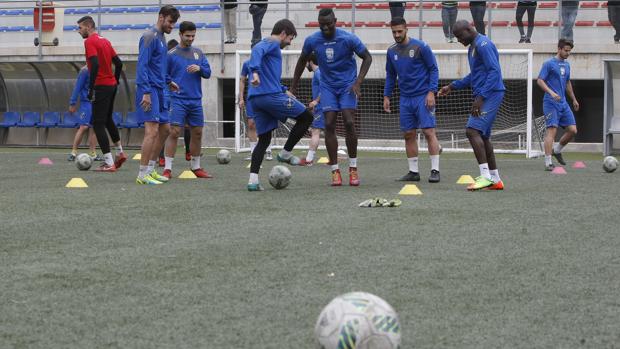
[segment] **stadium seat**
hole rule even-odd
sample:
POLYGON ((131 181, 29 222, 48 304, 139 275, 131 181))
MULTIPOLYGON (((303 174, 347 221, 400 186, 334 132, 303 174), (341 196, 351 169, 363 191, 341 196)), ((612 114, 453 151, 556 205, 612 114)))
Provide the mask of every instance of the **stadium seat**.
POLYGON ((120 127, 123 121, 123 118, 122 113, 118 112, 114 112, 113 114, 113 118, 114 122, 117 127, 120 127))
POLYGON ((133 24, 135 25, 131 25, 131 29, 142 30, 144 30, 150 27, 152 25, 148 24, 133 24))
POLYGON ((534 26, 541 27, 548 27, 552 25, 552 21, 534 21, 534 26))
POLYGON ((63 30, 66 31, 77 31, 79 28, 79 26, 75 25, 65 25, 64 27, 63 25, 63 30))
POLYGON ((516 3, 512 2, 502 2, 498 4, 497 8, 500 9, 512 9, 516 8, 516 3))
POLYGON ((24 26, 23 31, 34 31, 34 26, 24 26))
POLYGON ((441 27, 443 26, 443 22, 441 21, 429 21, 425 24, 429 27, 441 27))
POLYGON ((389 8, 389 4, 387 3, 380 3, 375 5, 375 9, 384 10, 390 9, 389 8))
POLYGON ((357 4, 356 7, 358 9, 364 9, 369 10, 374 9, 375 5, 371 3, 364 3, 362 4, 357 4))
POLYGON ((18 9, 16 10, 6 10, 5 15, 10 16, 17 16, 22 14, 24 10, 18 9))
POLYGON ((200 10, 200 6, 196 5, 190 5, 186 6, 180 5, 182 6, 176 6, 179 11, 189 12, 196 11, 200 10))
MULTIPOLYGON (((425 2, 422 5, 422 9, 428 10, 429 9, 433 9, 436 5, 435 3, 425 2)), ((439 8, 441 8, 441 6, 440 4, 436 4, 440 6, 439 8)))
POLYGON ((64 13, 67 15, 71 15, 74 14, 76 9, 72 8, 67 8, 64 13))
POLYGON ((95 10, 96 9, 88 8, 79 8, 74 11, 74 14, 78 15, 85 14, 93 13, 95 10))
POLYGON ((126 30, 131 29, 132 25, 128 24, 121 24, 117 25, 114 25, 112 28, 112 30, 126 30))
POLYGON ((407 21, 407 26, 410 27, 417 27, 424 26, 425 24, 425 22, 413 21, 409 21, 408 23, 407 21))
POLYGON ((458 9, 469 9, 469 2, 459 2, 458 5, 458 9))
POLYGON ((598 22, 597 23, 597 27, 610 27, 611 25, 612 24, 608 21, 600 21, 598 22))
POLYGON ((576 21, 575 24, 575 26, 581 27, 585 27, 594 26, 595 21, 576 21))
POLYGON ((57 126, 60 122, 60 120, 61 116, 59 112, 45 112, 43 115, 43 120, 39 125, 39 127, 48 128, 53 128, 57 126))
POLYGON ((115 25, 111 25, 107 24, 106 25, 102 25, 98 28, 101 30, 113 30, 114 26, 115 25))
POLYGON ((204 28, 209 29, 214 29, 221 28, 221 23, 206 23, 204 27, 204 28))
POLYGON ((557 2, 541 2, 538 6, 539 8, 544 9, 553 9, 557 8, 558 4, 557 2))
POLYGON ((220 10, 220 9, 219 5, 202 5, 204 6, 200 6, 200 11, 211 12, 215 12, 220 10))
POLYGON ((146 7, 129 7, 127 13, 139 13, 146 12, 146 7))
POLYGON ((337 4, 336 7, 338 9, 352 9, 352 4, 348 3, 344 3, 342 4, 337 4))
POLYGON ((372 22, 368 22, 364 25, 367 27, 384 27, 388 24, 386 22, 380 21, 370 21, 372 22))
POLYGON ((63 128, 77 128, 79 124, 79 116, 75 113, 65 112, 64 111, 62 120, 58 125, 58 127, 63 128))
POLYGON ((6 10, 2 9, 0 9, 0 16, 5 15, 6 14, 6 10))
POLYGON ((583 8, 598 8, 599 6, 599 2, 597 1, 587 1, 583 2, 580 2, 580 7, 583 8))
POLYGON ((37 127, 38 125, 41 121, 41 114, 38 112, 24 112, 22 117, 22 121, 18 122, 17 127, 37 127))
POLYGON ((117 13, 115 14, 121 13, 125 13, 129 10, 128 9, 127 7, 115 7, 110 9, 109 13, 117 13))
POLYGON ((335 9, 337 5, 338 4, 330 3, 323 3, 325 4, 320 4, 315 7, 318 9, 328 8, 335 9))
POLYGON ((8 29, 8 27, 4 26, 0 26, 0 32, 6 32, 8 29))
POLYGON ((155 6, 150 6, 152 7, 147 7, 145 11, 146 12, 156 13, 159 12, 160 8, 155 6))
POLYGON ((494 27, 508 27, 510 23, 509 21, 492 21, 491 24, 494 27))
POLYGON ((20 120, 20 113, 18 112, 5 112, 4 115, 2 122, 0 122, 0 127, 7 128, 16 126, 20 120))
POLYGON ((31 16, 29 15, 34 15, 34 10, 32 9, 25 9, 27 10, 23 10, 22 15, 31 16))
POLYGON ((121 121, 120 127, 125 128, 137 128, 142 127, 142 124, 138 122, 137 112, 128 112, 126 118, 122 123, 121 121))
POLYGON ((601 3, 601 8, 607 8, 608 7, 608 3, 606 0, 602 5, 601 3))
POLYGON ((315 22, 310 22, 306 23, 305 27, 310 28, 319 28, 320 26, 318 22, 314 21, 315 22))
POLYGON ((408 2, 405 4, 405 8, 407 9, 411 9, 419 7, 418 6, 418 4, 416 3, 408 2))

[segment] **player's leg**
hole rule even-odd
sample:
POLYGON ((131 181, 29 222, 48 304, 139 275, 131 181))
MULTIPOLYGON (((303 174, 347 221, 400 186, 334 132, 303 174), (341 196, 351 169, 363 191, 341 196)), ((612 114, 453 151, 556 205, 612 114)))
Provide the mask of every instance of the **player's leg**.
POLYGON ((124 153, 121 140, 120 133, 113 119, 114 102, 117 90, 116 87, 109 87, 111 91, 112 96, 109 102, 108 107, 106 121, 106 129, 115 147, 116 151, 114 159, 114 165, 118 170, 128 158, 126 154, 124 153))
POLYGON ((248 115, 247 124, 248 128, 247 132, 249 141, 250 141, 250 153, 246 158, 246 160, 251 160, 252 156, 253 155, 251 155, 255 148, 257 143, 256 125, 255 122, 254 117, 248 115))
POLYGON ((93 128, 100 148, 103 154, 104 160, 104 164, 97 168, 96 171, 105 172, 115 172, 116 168, 110 150, 110 146, 106 129, 108 114, 110 106, 110 102, 113 102, 113 91, 105 86, 95 86, 95 100, 92 104, 92 118, 93 128))
POLYGON ((88 126, 88 131, 84 131, 88 133, 88 141, 90 154, 91 158, 95 161, 101 161, 104 159, 96 153, 96 148, 97 142, 96 137, 93 130, 92 131, 92 127, 88 126))
POLYGON ((191 128, 189 125, 185 125, 184 130, 184 137, 185 153, 185 157, 186 161, 190 161, 191 157, 190 149, 191 137, 191 128))
POLYGON ((543 100, 543 112, 545 116, 546 131, 544 139, 545 165, 545 169, 548 171, 552 171, 554 167, 552 160, 553 150, 553 146, 557 132, 557 128, 559 125, 559 116, 558 103, 553 101, 543 100))
POLYGON ((493 184, 485 188, 491 190, 504 190, 504 185, 500 177, 498 168, 496 162, 496 158, 494 152, 494 148, 491 141, 488 137, 482 137, 485 144, 486 155, 489 166, 489 172, 491 176, 491 180, 493 184))
POLYGON ((169 119, 163 122, 161 120, 158 127, 157 137, 155 140, 154 148, 153 146, 150 160, 148 164, 149 168, 149 175, 153 178, 163 183, 167 182, 169 178, 165 176, 159 174, 155 168, 158 162, 160 152, 161 152, 170 133, 170 128, 169 119))
POLYGON ((172 168, 173 162, 176 152, 178 141, 179 135, 180 137, 181 127, 177 124, 171 122, 170 128, 170 132, 165 144, 164 150, 165 156, 165 161, 164 170, 162 175, 170 179, 172 176, 172 168))
POLYGON ((159 184, 163 183, 152 178, 149 174, 149 166, 150 156, 153 152, 153 148, 155 148, 156 141, 158 138, 159 123, 156 121, 146 121, 144 124, 144 137, 141 146, 141 156, 138 176, 136 182, 139 184, 159 184))
POLYGON ((201 167, 200 159, 201 161, 201 145, 204 123, 204 116, 201 102, 200 100, 196 102, 191 102, 188 106, 185 123, 191 127, 191 137, 190 151, 191 155, 190 162, 190 168, 195 175, 199 178, 212 178, 212 176, 205 170, 201 167))
POLYGON ((292 165, 301 165, 301 160, 297 157, 292 155, 292 151, 294 147, 301 139, 305 135, 314 119, 314 117, 311 111, 307 110, 305 106, 297 100, 284 94, 274 96, 272 109, 275 113, 274 117, 284 123, 288 118, 292 118, 297 121, 291 130, 282 150, 277 157, 279 161, 288 163, 292 165), (280 106, 285 106, 283 107, 277 108, 280 106))
MULTIPOLYGON (((468 127, 466 130, 466 135, 474 152, 477 161, 479 165, 480 176, 476 178, 476 182, 480 181, 481 185, 485 183, 488 184, 484 186, 488 186, 492 184, 486 150, 485 143, 480 130, 474 128, 468 127)), ((480 188, 474 188, 477 189, 482 189, 480 188)))
POLYGON ((336 134, 336 124, 338 113, 340 109, 339 103, 337 95, 333 90, 322 84, 320 88, 321 103, 325 124, 325 144, 330 166, 332 179, 332 186, 342 186, 342 180, 338 164, 338 158, 337 154, 338 150, 338 142, 336 134))
POLYGON ((430 160, 431 160, 431 173, 429 177, 429 182, 436 183, 440 181, 439 163, 440 153, 440 148, 436 133, 436 129, 434 128, 426 128, 422 129, 422 133, 423 132, 427 141, 430 160))
POLYGON ((80 125, 75 134, 70 155, 67 159, 69 161, 74 161, 77 155, 78 148, 82 140, 85 129, 88 129, 88 126, 84 125, 80 125))
MULTIPOLYGON (((420 181, 418 158, 418 152, 417 131, 415 128, 406 130, 403 134, 405 142, 405 147, 408 164, 408 173, 398 179, 398 181, 420 181)), ((402 120, 401 123, 402 126, 402 120)))
POLYGON ((358 139, 355 126, 355 113, 357 106, 357 96, 354 94, 349 86, 345 89, 340 91, 338 98, 339 106, 342 112, 343 121, 345 129, 345 140, 347 148, 347 152, 349 157, 349 184, 352 186, 358 186, 360 183, 358 171, 357 156, 358 139))
POLYGON ((260 185, 258 175, 267 148, 271 142, 272 133, 269 131, 258 135, 258 141, 256 146, 254 150, 251 154, 252 159, 251 160, 250 174, 249 181, 247 187, 248 191, 261 191, 265 189, 260 185))
POLYGON ((307 166, 312 166, 319 144, 320 140, 320 135, 321 129, 315 128, 311 128, 310 131, 311 137, 310 139, 308 152, 306 158, 302 160, 302 165, 307 166))
POLYGON ((555 157, 560 164, 567 165, 563 158, 562 153, 563 148, 572 140, 577 133, 576 122, 573 114, 570 108, 566 102, 563 102, 558 111, 559 117, 558 122, 559 126, 564 127, 565 131, 558 143, 554 147, 552 152, 555 157))

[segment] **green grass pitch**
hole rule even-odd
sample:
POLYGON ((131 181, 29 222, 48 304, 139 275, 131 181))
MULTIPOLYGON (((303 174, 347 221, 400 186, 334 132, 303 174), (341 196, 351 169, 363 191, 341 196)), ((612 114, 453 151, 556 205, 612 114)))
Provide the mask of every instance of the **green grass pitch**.
MULTIPOLYGON (((137 161, 129 160, 117 174, 78 171, 61 150, 0 149, 0 348, 314 348, 313 329, 318 313, 334 296, 351 291, 371 292, 387 300, 401 316, 404 348, 612 348, 620 344, 620 280, 619 173, 603 173, 600 155, 567 154, 568 161, 584 160, 588 168, 556 176, 544 171, 543 160, 527 160, 522 156, 501 156, 498 162, 507 189, 503 192, 468 192, 456 182, 460 175, 478 173, 473 154, 445 154, 441 163, 442 182, 433 186, 425 181, 430 167, 427 155, 421 155, 422 196, 402 196, 401 208, 358 208, 360 201, 377 196, 394 199, 403 184, 393 180, 406 172, 404 154, 360 154, 361 187, 330 188, 328 167, 292 168, 293 180, 287 189, 278 191, 268 186, 267 175, 274 162, 265 162, 260 176, 267 191, 252 194, 245 190, 248 173, 243 155, 234 155, 230 165, 217 165, 213 151, 206 152, 203 162, 216 178, 209 180, 175 180, 157 187, 135 185, 137 161), (64 188, 71 177, 82 177, 90 186, 84 190, 64 188), (53 159, 54 166, 37 165, 41 156, 53 159)), ((175 176, 188 166, 179 155, 175 162, 175 176)))

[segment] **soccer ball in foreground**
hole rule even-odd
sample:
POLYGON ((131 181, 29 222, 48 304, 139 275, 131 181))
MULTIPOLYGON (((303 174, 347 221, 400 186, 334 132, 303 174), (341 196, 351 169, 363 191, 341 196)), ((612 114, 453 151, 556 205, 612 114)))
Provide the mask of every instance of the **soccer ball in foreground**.
POLYGON ((322 311, 315 326, 315 337, 318 343, 317 348, 324 349, 350 348, 361 349, 393 349, 400 348, 401 330, 398 315, 390 305, 382 299, 372 294, 361 292, 352 292, 337 297, 330 302, 322 311))
POLYGON ((286 188, 289 184, 292 177, 292 173, 286 166, 280 165, 275 165, 271 170, 269 174, 269 183, 276 189, 281 189, 286 188))
POLYGON ((228 164, 231 160, 231 155, 229 151, 225 149, 220 149, 222 150, 219 150, 216 156, 217 160, 219 164, 228 164))
POLYGON ((89 155, 85 153, 81 153, 75 158, 75 162, 76 166, 79 170, 88 170, 90 169, 92 164, 92 160, 90 156, 89 155))
POLYGON ((615 171, 617 169, 618 165, 618 161, 615 157, 611 156, 608 156, 604 158, 603 163, 603 168, 606 172, 610 173, 615 171))

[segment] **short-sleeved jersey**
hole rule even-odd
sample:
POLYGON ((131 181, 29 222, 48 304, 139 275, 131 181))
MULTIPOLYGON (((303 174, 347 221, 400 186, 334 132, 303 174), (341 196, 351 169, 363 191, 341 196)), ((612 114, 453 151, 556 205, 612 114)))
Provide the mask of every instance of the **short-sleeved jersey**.
POLYGON ((140 39, 139 44, 139 49, 136 76, 136 84, 142 92, 150 93, 152 87, 163 89, 165 85, 166 70, 167 50, 164 34, 153 27, 144 33, 140 39))
MULTIPOLYGON (((312 98, 313 100, 317 99, 320 95, 321 77, 320 67, 319 69, 318 67, 313 73, 312 84, 312 98)), ((314 110, 315 114, 318 114, 322 112, 320 100, 314 110)))
POLYGON ((357 67, 354 54, 361 55, 367 48, 356 35, 352 34, 340 29, 336 28, 334 36, 328 39, 320 31, 313 34, 306 39, 303 46, 302 53, 308 55, 315 51, 317 59, 318 65, 322 73, 322 83, 333 88, 341 88, 346 87, 353 83, 357 78, 357 67))
POLYGON ((470 74, 460 80, 453 82, 452 86, 457 89, 468 87, 472 88, 474 97, 480 96, 486 99, 494 92, 501 91, 505 91, 499 60, 499 54, 497 48, 489 38, 479 33, 470 45, 468 51, 468 60, 470 68, 470 74))
POLYGON ((178 46, 168 52, 167 61, 167 81, 174 81, 179 87, 179 93, 171 93, 171 98, 192 99, 198 99, 202 98, 202 83, 201 78, 209 78, 211 75, 211 69, 208 60, 201 50, 192 46, 185 48, 178 46), (194 64, 200 66, 200 72, 196 73, 191 73, 187 72, 187 67, 194 64))
POLYGON ((96 33, 93 33, 84 41, 86 58, 89 71, 92 69, 90 59, 92 57, 97 57, 99 65, 99 67, 94 84, 96 86, 115 86, 117 83, 112 70, 112 58, 117 55, 109 40, 100 36, 96 33))
POLYGON ((256 44, 252 50, 248 66, 250 73, 258 72, 260 80, 260 84, 256 87, 249 83, 248 98, 255 96, 283 92, 283 87, 281 84, 282 62, 280 43, 270 38, 265 38, 256 44))
POLYGON ((386 63, 386 80, 384 92, 384 96, 391 96, 396 80, 398 80, 401 96, 412 97, 437 91, 439 74, 436 59, 431 49, 425 42, 416 39, 410 38, 406 45, 395 44, 388 48, 386 63))
POLYGON ((249 80, 250 78, 249 63, 249 59, 244 62, 243 62, 240 76, 243 77, 244 77, 249 80))
MULTIPOLYGON (((566 100, 565 94, 567 84, 570 80, 570 64, 565 60, 561 60, 554 57, 544 62, 540 72, 538 78, 544 80, 548 87, 561 97, 561 102, 566 100)), ((545 100, 554 100, 549 94, 545 92, 544 97, 545 100)))
POLYGON ((75 106, 79 100, 80 105, 89 102, 88 97, 90 76, 89 75, 89 71, 86 65, 80 69, 78 74, 74 88, 72 94, 70 98, 70 105, 75 106))

